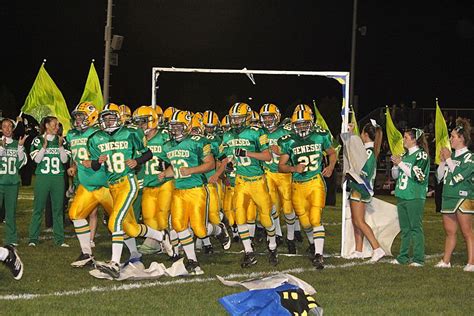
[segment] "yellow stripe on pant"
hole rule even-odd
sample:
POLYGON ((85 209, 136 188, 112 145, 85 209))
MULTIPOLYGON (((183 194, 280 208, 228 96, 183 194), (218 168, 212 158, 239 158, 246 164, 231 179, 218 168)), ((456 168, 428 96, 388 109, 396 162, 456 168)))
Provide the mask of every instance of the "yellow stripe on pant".
POLYGON ((92 191, 88 191, 83 185, 79 185, 70 206, 69 211, 69 216, 71 220, 86 219, 99 204, 103 206, 104 210, 109 214, 111 214, 113 209, 113 202, 112 197, 108 188, 103 187, 99 189, 92 191))
POLYGON ((187 189, 174 189, 171 204, 171 216, 173 229, 175 229, 178 233, 188 229, 189 225, 193 230, 195 235, 199 238, 203 238, 207 236, 206 221, 206 205, 207 193, 205 187, 203 186, 187 189))
POLYGON ((156 230, 164 230, 168 228, 168 220, 171 207, 172 196, 174 189, 174 181, 169 181, 158 187, 147 187, 143 188, 142 199, 142 214, 144 223, 148 226, 156 230))
POLYGON ((283 210, 284 214, 292 214, 293 210, 291 196, 291 184, 292 182, 290 173, 276 173, 266 170, 266 178, 272 203, 275 207, 280 216, 280 210, 283 210))
POLYGON ((292 203, 296 214, 299 218, 301 226, 306 229, 312 227, 321 226, 321 219, 322 211, 325 206, 326 190, 325 182, 320 174, 319 174, 310 180, 305 182, 297 182, 293 181, 292 186, 292 203))
POLYGON ((272 205, 266 182, 264 176, 250 178, 246 178, 238 175, 236 178, 234 193, 234 202, 236 214, 236 225, 243 225, 249 222, 255 222, 256 216, 256 210, 258 207, 260 221, 263 226, 268 229, 272 228, 273 224, 273 220, 271 216, 272 205), (248 208, 252 205, 252 201, 255 205, 255 207, 248 208))

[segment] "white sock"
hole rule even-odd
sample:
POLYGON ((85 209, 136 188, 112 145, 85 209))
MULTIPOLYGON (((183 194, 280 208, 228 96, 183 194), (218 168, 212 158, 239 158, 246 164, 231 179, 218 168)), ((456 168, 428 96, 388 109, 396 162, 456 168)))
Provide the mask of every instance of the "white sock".
POLYGON ((0 247, 0 261, 5 261, 9 254, 9 253, 8 249, 4 248, 5 247, 0 247))
POLYGON ((142 256, 138 251, 135 238, 131 238, 127 236, 126 236, 124 240, 124 244, 126 245, 129 250, 130 254, 130 258, 139 258, 142 256))
POLYGON ((142 224, 141 225, 143 230, 143 226, 147 227, 146 228, 145 233, 143 236, 143 237, 152 238, 158 241, 163 241, 163 232, 155 230, 156 229, 151 228, 142 224))
MULTIPOLYGON (((254 238, 255 236, 256 224, 254 223, 247 223, 248 228, 248 232, 249 232, 251 238, 254 238)), ((239 230, 240 232, 240 229, 239 230)))
POLYGON ((315 247, 315 254, 323 254, 325 237, 325 230, 323 225, 319 226, 313 227, 313 235, 315 247))
POLYGON ((76 235, 79 241, 82 253, 91 255, 92 254, 91 243, 90 244, 91 235, 89 225, 87 220, 85 219, 81 219, 77 220, 72 220, 76 233, 76 235))
POLYGON ((118 231, 120 232, 116 232, 112 233, 112 254, 111 261, 118 263, 120 263, 123 246, 124 232, 122 231, 118 231))
POLYGON ((285 218, 287 230, 287 239, 290 240, 294 240, 295 224, 295 215, 294 213, 286 215, 285 213, 285 218))
POLYGON ((222 231, 221 227, 218 225, 216 225, 209 223, 207 225, 207 236, 215 236, 219 235, 222 231))
POLYGON ((313 231, 310 227, 308 230, 305 230, 305 234, 307 235, 309 243, 312 244, 314 244, 313 231))
POLYGON ((184 251, 188 260, 192 260, 197 261, 197 258, 195 253, 193 237, 190 235, 189 230, 185 230, 181 232, 178 232, 178 236, 184 251))
POLYGON ((276 238, 275 234, 274 236, 268 236, 268 238, 267 238, 269 242, 269 249, 272 250, 276 249, 277 247, 276 238))
POLYGON ((246 253, 253 252, 252 246, 251 243, 249 229, 248 231, 249 225, 238 225, 238 229, 240 238, 244 247, 244 250, 246 253))
POLYGON ((277 212, 275 208, 273 206, 272 211, 272 216, 275 228, 275 231, 276 235, 281 236, 282 236, 282 232, 280 222, 280 218, 281 217, 277 216, 277 212))
POLYGON ((204 246, 211 246, 210 238, 208 237, 203 238, 201 239, 203 243, 204 246))

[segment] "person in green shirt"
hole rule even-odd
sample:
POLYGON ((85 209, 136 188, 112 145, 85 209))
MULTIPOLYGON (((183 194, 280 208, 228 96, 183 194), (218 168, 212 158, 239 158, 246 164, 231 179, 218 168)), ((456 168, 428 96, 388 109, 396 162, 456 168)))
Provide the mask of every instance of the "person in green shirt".
POLYGON ((409 266, 420 267, 424 265, 425 257, 424 235, 422 222, 426 197, 430 167, 430 161, 428 151, 428 145, 423 131, 416 128, 405 130, 403 138, 403 144, 407 151, 401 156, 394 155, 390 158, 394 165, 392 169, 392 175, 394 179, 397 179, 395 191, 395 195, 397 198, 397 208, 401 233, 401 239, 400 252, 396 259, 392 260, 391 263, 396 264, 408 264, 410 260, 409 252, 411 244, 413 245, 413 259, 409 266))
MULTIPOLYGON (((367 160, 362 169, 360 176, 367 186, 358 183, 352 180, 348 180, 348 186, 351 190, 349 196, 352 221, 354 230, 355 248, 355 252, 348 257, 351 259, 363 259, 363 238, 367 238, 373 250, 373 254, 370 262, 376 262, 384 256, 385 252, 380 246, 371 228, 365 221, 365 214, 366 204, 371 202, 374 188, 374 183, 376 175, 377 159, 380 149, 383 134, 381 127, 374 122, 366 123, 361 132, 360 136, 367 153, 367 160), (372 189, 369 191, 366 186, 372 189)), ((349 123, 349 132, 353 132, 354 125, 349 123)))
POLYGON ((17 246, 18 238, 16 226, 16 214, 18 195, 20 183, 19 169, 27 164, 27 158, 25 153, 24 144, 27 136, 23 136, 18 140, 13 140, 14 121, 6 118, 0 120, 2 133, 0 148, 0 205, 5 205, 5 233, 4 244, 17 246))
POLYGON ((447 268, 451 267, 450 260, 456 245, 456 235, 458 224, 465 239, 467 254, 467 263, 463 270, 469 272, 474 272, 474 237, 472 229, 472 217, 474 213, 474 153, 468 149, 471 141, 471 129, 470 122, 465 119, 458 119, 456 126, 451 133, 450 142, 453 152, 446 148, 442 148, 440 156, 441 162, 437 171, 438 180, 443 181, 442 204, 443 223, 446 236, 443 259, 434 266, 440 268, 447 268))
POLYGON ((33 212, 29 229, 29 246, 35 246, 39 243, 40 225, 41 227, 43 209, 45 208, 48 195, 51 197, 53 220, 53 231, 55 244, 64 247, 70 247, 64 241, 63 205, 65 182, 64 181, 64 175, 65 169, 64 165, 68 160, 71 153, 64 148, 64 140, 62 136, 58 136, 59 123, 56 117, 52 116, 46 116, 42 121, 40 135, 34 139, 31 146, 30 155, 33 161, 37 164, 35 172, 36 179, 34 189, 34 195, 33 212))

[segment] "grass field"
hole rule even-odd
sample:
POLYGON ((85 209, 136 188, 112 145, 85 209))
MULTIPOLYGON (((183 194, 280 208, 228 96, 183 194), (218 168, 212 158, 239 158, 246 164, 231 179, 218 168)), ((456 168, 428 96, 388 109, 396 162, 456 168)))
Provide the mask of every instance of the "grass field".
MULTIPOLYGON (((229 254, 197 255, 205 274, 199 277, 175 278, 164 277, 158 280, 133 282, 123 282, 99 280, 90 276, 87 269, 73 269, 69 264, 79 255, 79 245, 74 235, 72 226, 66 226, 67 240, 72 248, 61 248, 53 245, 51 233, 41 233, 44 238, 36 249, 27 247, 27 231, 32 209, 32 188, 21 188, 18 209, 18 226, 21 239, 18 250, 25 265, 25 272, 21 281, 15 281, 4 267, 0 264, 0 314, 100 314, 125 313, 175 315, 221 315, 226 313, 217 301, 220 297, 241 291, 240 289, 227 287, 214 278, 217 274, 233 280, 241 280, 280 271, 290 273, 310 283, 318 292, 315 297, 327 315, 358 314, 413 314, 472 315, 474 311, 474 301, 472 297, 474 281, 474 274, 461 271, 466 259, 464 243, 460 236, 456 254, 452 261, 453 269, 436 269, 432 266, 439 260, 443 251, 444 233, 440 215, 435 213, 433 199, 427 199, 424 220, 427 259, 425 267, 417 268, 387 264, 390 258, 383 259, 381 263, 369 264, 365 261, 347 260, 336 257, 340 249, 340 230, 341 226, 340 195, 337 207, 328 207, 323 214, 327 234, 325 253, 331 255, 325 261, 327 267, 323 270, 315 270, 305 255, 306 241, 298 246, 299 257, 280 256, 280 263, 276 268, 268 265, 263 245, 259 245, 258 250, 262 254, 257 265, 250 269, 240 269, 241 246, 234 243, 229 254)), ((104 226, 99 224, 99 236, 96 240, 95 256, 99 260, 110 259, 110 240, 104 226)), ((146 267, 153 261, 163 262, 169 266, 166 255, 146 255, 144 260, 146 267)), ((393 246, 393 253, 398 254, 399 242, 398 237, 393 246)), ((382 199, 393 202, 395 198, 382 195, 382 199)), ((0 237, 4 235, 4 226, 0 224, 0 237)), ((279 248, 281 254, 286 253, 286 245, 279 248)), ((124 250, 123 259, 128 255, 124 250)), ((219 253, 219 245, 214 247, 219 253)))

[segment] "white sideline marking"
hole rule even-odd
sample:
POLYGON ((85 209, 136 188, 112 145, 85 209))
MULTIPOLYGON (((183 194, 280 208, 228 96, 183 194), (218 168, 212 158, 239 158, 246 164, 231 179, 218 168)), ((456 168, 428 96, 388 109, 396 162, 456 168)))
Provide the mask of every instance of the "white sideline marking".
MULTIPOLYGON (((0 300, 14 301, 19 300, 30 300, 48 297, 60 297, 102 292, 127 291, 137 289, 148 288, 158 286, 167 286, 179 284, 202 283, 212 282, 218 279, 215 277, 209 277, 205 278, 199 277, 187 277, 170 281, 158 281, 147 283, 136 283, 116 285, 109 287, 99 287, 95 286, 90 288, 84 288, 77 290, 63 291, 59 291, 51 293, 37 294, 29 294, 31 293, 4 295, 0 296, 0 300)), ((281 273, 288 273, 297 274, 306 272, 315 271, 315 268, 294 268, 281 271, 242 273, 235 273, 222 277, 226 279, 246 278, 247 279, 281 273)), ((348 268, 356 266, 360 266, 374 264, 367 260, 366 260, 364 261, 354 261, 338 265, 325 265, 325 269, 329 269, 348 268)), ((425 259, 430 259, 436 257, 440 257, 442 253, 438 254, 426 255, 425 259)), ((381 263, 388 263, 388 260, 382 260, 381 263)))

